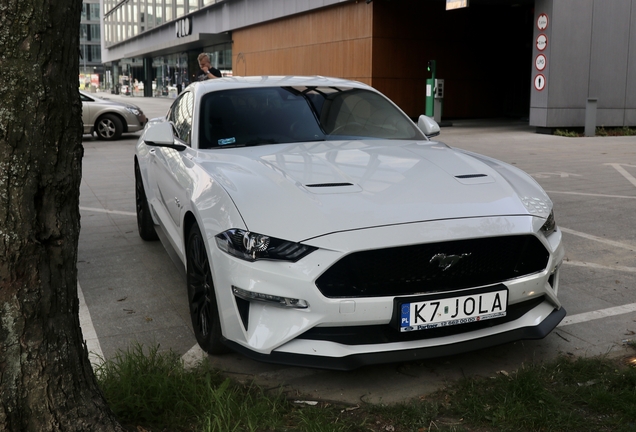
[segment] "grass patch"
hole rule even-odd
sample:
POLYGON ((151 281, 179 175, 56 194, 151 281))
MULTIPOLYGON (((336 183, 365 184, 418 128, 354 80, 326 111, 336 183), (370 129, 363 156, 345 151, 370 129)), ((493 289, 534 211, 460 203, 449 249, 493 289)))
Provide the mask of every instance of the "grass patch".
POLYGON ((111 408, 123 424, 131 431, 266 431, 290 430, 314 432, 363 431, 364 418, 349 416, 339 420, 341 414, 349 412, 344 408, 325 403, 318 407, 302 407, 290 402, 280 390, 267 392, 257 386, 240 384, 223 376, 205 361, 194 368, 188 370, 175 352, 159 352, 158 346, 146 350, 138 344, 125 351, 120 351, 116 356, 97 367, 96 374, 101 388, 111 408))
MULTIPOLYGON (((603 127, 596 127, 596 136, 606 137, 619 136, 632 136, 636 135, 636 128, 631 128, 626 126, 624 127, 611 127, 607 128, 603 127)), ((562 129, 556 129, 553 134, 557 136, 568 137, 583 137, 585 132, 580 128, 574 130, 562 129)))
POLYGON ((599 136, 632 136, 636 135, 636 128, 623 127, 621 128, 608 128, 600 127, 596 129, 596 134, 599 136))
POLYGON ((100 385, 111 407, 122 423, 132 431, 266 431, 331 432, 470 431, 636 431, 636 369, 618 361, 605 358, 577 359, 561 358, 547 364, 523 366, 518 371, 498 374, 494 377, 466 377, 435 393, 403 404, 350 406, 319 402, 314 406, 294 403, 280 390, 266 391, 254 385, 244 385, 228 379, 210 367, 206 360, 193 369, 186 369, 178 355, 172 352, 159 352, 157 347, 144 350, 141 346, 135 346, 98 366, 97 373, 100 385))
POLYGON ((568 137, 579 137, 583 136, 583 133, 581 132, 564 129, 556 129, 553 134, 557 136, 568 137))
POLYGON ((507 376, 502 374, 490 379, 470 378, 460 381, 452 390, 451 411, 468 419, 473 423, 487 426, 493 430, 508 431, 522 430, 583 431, 607 431, 636 430, 636 370, 605 358, 577 359, 560 358, 551 364, 525 367, 507 376))

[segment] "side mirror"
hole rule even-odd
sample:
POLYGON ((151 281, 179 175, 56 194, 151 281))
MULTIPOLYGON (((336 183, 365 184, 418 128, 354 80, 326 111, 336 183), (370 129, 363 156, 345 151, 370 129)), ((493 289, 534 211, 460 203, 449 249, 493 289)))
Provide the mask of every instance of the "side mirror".
POLYGON ((439 124, 429 117, 424 115, 420 115, 417 125, 420 130, 429 138, 436 136, 440 134, 440 128, 439 124))
POLYGON ((143 136, 143 139, 146 145, 172 148, 179 151, 185 150, 186 146, 182 144, 175 142, 175 137, 173 133, 173 128, 170 122, 165 121, 165 122, 154 123, 149 125, 143 136))

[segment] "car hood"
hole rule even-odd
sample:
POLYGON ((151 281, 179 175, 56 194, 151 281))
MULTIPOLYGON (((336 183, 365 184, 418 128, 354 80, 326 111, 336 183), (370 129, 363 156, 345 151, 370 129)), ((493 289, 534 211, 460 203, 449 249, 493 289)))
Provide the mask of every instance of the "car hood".
POLYGON ((95 100, 91 103, 102 108, 113 106, 118 107, 125 107, 134 108, 140 110, 138 106, 130 103, 114 101, 109 99, 92 96, 91 97, 95 100))
POLYGON ((376 140, 328 141, 294 144, 281 144, 200 152, 200 165, 229 192, 250 231, 295 241, 300 241, 335 232, 390 225, 448 219, 531 214, 546 218, 553 206, 546 194, 533 179, 519 169, 487 157, 451 148, 442 143, 426 141, 420 142, 376 140))

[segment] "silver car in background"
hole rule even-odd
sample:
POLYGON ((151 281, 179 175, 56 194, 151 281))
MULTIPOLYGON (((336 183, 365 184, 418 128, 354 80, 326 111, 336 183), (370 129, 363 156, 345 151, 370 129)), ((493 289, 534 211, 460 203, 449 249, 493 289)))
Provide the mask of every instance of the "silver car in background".
POLYGON ((82 117, 84 128, 84 134, 91 134, 96 133, 98 137, 103 140, 114 140, 119 138, 123 132, 134 132, 142 130, 147 122, 147 118, 139 107, 132 104, 126 104, 102 98, 80 91, 80 96, 82 103, 82 117))

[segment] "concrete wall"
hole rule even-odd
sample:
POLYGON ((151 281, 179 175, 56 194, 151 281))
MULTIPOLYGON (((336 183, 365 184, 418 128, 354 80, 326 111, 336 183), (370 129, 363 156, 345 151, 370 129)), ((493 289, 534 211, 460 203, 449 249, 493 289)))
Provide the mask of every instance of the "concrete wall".
POLYGON ((548 46, 542 53, 535 45, 533 60, 541 53, 547 57, 547 67, 540 72, 532 64, 533 76, 531 94, 530 125, 540 127, 582 127, 585 123, 585 108, 588 97, 598 99, 597 126, 636 126, 636 42, 636 0, 535 0, 535 21, 543 12, 549 16, 549 27, 541 31, 535 24, 534 41, 541 33, 548 37, 548 46), (535 88, 534 79, 539 73, 545 76, 545 88, 540 91, 535 88))

